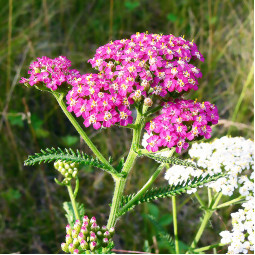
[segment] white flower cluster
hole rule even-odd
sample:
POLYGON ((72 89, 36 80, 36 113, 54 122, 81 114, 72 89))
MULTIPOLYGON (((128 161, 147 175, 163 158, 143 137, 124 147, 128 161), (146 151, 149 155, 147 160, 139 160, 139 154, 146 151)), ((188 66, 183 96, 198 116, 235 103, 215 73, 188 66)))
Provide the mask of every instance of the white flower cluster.
MULTIPOLYGON (((178 166, 173 166, 167 170, 165 177, 168 181, 170 185, 175 184, 181 181, 185 181, 189 179, 193 179, 195 176, 211 174, 212 175, 219 173, 227 173, 227 176, 220 178, 216 181, 206 185, 217 192, 221 192, 225 195, 231 196, 235 189, 239 189, 239 193, 244 196, 249 196, 253 189, 254 185, 252 179, 254 174, 250 175, 250 170, 254 168, 253 162, 254 160, 254 142, 240 137, 230 138, 232 137, 224 137, 215 140, 211 143, 194 143, 189 151, 189 155, 195 160, 198 167, 206 169, 204 172, 200 170, 195 170, 190 167, 178 166)), ((189 192, 195 192, 196 188, 189 192)))
MULTIPOLYGON (((254 242, 255 238, 254 229, 254 206, 255 202, 254 195, 254 173, 250 171, 254 168, 254 142, 240 137, 230 138, 232 137, 222 137, 222 138, 215 140, 211 143, 195 143, 189 151, 189 155, 194 159, 199 167, 207 170, 204 171, 200 170, 195 170, 190 167, 174 166, 167 170, 165 177, 168 181, 170 185, 175 184, 181 181, 186 181, 197 176, 208 174, 213 175, 217 173, 228 173, 225 177, 221 178, 214 182, 207 184, 207 185, 217 192, 222 192, 224 195, 231 196, 236 189, 241 195, 246 197, 247 202, 242 204, 243 209, 231 214, 233 229, 230 231, 224 231, 219 234, 222 236, 221 243, 225 244, 229 244, 228 251, 229 254, 248 253, 248 251, 254 251, 254 242)), ((196 192, 196 189, 191 189, 188 193, 196 192)))
POLYGON ((228 247, 228 254, 245 254, 249 251, 254 251, 254 242, 255 238, 254 227, 254 207, 255 203, 254 197, 242 204, 244 209, 239 209, 239 211, 231 214, 233 227, 232 231, 224 231, 220 233, 221 238, 221 243, 226 244, 230 244, 228 247))
POLYGON ((211 143, 207 143, 193 144, 191 149, 189 151, 189 155, 197 160, 197 165, 202 168, 206 169, 206 173, 212 175, 217 173, 224 172, 228 174, 226 177, 221 178, 216 181, 207 185, 212 188, 217 192, 221 192, 225 195, 231 196, 233 194, 234 190, 239 188, 239 193, 244 196, 249 196, 250 192, 253 190, 254 186, 253 182, 246 176, 250 174, 249 170, 254 169, 254 142, 246 139, 242 137, 234 137, 234 138, 226 136, 215 140, 211 143))
MULTIPOLYGON (((168 180, 170 186, 171 185, 176 185, 180 182, 185 181, 185 182, 192 179, 197 176, 198 177, 202 175, 205 175, 202 170, 197 169, 197 170, 191 167, 183 167, 185 166, 174 165, 166 171, 165 175, 165 179, 168 180)), ((193 189, 187 190, 188 195, 189 194, 196 192, 198 190, 195 188, 191 188, 193 189)))

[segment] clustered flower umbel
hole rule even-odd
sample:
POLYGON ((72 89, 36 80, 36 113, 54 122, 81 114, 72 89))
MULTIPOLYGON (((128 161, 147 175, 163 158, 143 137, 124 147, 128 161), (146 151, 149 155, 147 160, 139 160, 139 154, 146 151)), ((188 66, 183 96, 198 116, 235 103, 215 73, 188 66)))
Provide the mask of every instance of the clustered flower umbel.
POLYGON ((70 70, 71 62, 64 57, 59 57, 52 60, 46 57, 38 58, 38 61, 32 63, 29 70, 30 78, 22 78, 21 83, 28 83, 32 86, 44 84, 48 88, 54 90, 65 84, 69 85, 69 90, 66 98, 69 112, 73 112, 78 117, 83 117, 85 127, 93 126, 94 129, 107 128, 115 125, 126 126, 132 123, 132 106, 136 107, 142 104, 148 107, 156 107, 168 101, 164 106, 162 115, 155 119, 155 123, 162 118, 166 118, 170 121, 174 120, 175 122, 162 125, 158 133, 153 131, 155 136, 148 141, 149 145, 147 149, 151 151, 157 151, 159 147, 169 147, 177 146, 177 153, 188 147, 187 139, 192 140, 202 136, 208 138, 211 132, 210 124, 217 124, 218 116, 216 107, 208 102, 200 103, 194 103, 184 99, 173 101, 173 98, 182 97, 184 93, 198 89, 198 78, 202 77, 200 70, 193 64, 194 60, 205 61, 202 55, 198 50, 196 44, 181 37, 176 37, 172 35, 165 35, 141 33, 137 33, 129 39, 116 40, 98 48, 94 57, 88 61, 98 73, 93 73, 81 75, 77 70, 70 70), (177 107, 182 107, 177 111, 173 110, 170 116, 167 111, 177 107), (191 112, 187 109, 190 104, 195 109, 191 112), (166 128, 171 129, 166 132, 166 128))
POLYGON ((225 244, 229 244, 228 249, 228 254, 245 254, 252 251, 254 252, 255 229, 254 222, 254 209, 255 203, 254 197, 242 204, 243 209, 240 209, 236 212, 231 214, 232 220, 232 225, 233 227, 231 231, 222 231, 220 234, 221 238, 221 243, 225 244))
MULTIPOLYGON (((214 182, 205 185, 217 192, 222 192, 224 195, 231 196, 236 192, 245 197, 247 201, 242 204, 243 209, 239 209, 239 211, 231 214, 233 229, 230 231, 222 231, 220 234, 222 238, 220 243, 229 244, 228 249, 228 254, 246 253, 249 251, 254 251, 254 243, 255 237, 254 230, 254 171, 254 142, 241 137, 226 137, 226 136, 209 143, 194 143, 189 151, 189 155, 196 160, 197 165, 206 171, 196 170, 191 167, 178 166, 174 166, 166 171, 165 178, 169 183, 171 185, 203 175, 203 176, 208 174, 212 175, 218 173, 223 172, 227 173, 227 176, 221 178, 214 182)), ((197 189, 192 189, 187 192, 192 193, 197 191, 197 189)))
POLYGON ((101 227, 97 225, 96 218, 92 217, 90 220, 88 216, 84 216, 82 222, 76 220, 73 228, 69 225, 66 226, 66 242, 61 244, 61 247, 64 252, 74 254, 81 254, 85 252, 86 254, 97 253, 98 249, 103 247, 107 247, 112 240, 112 236, 113 236, 115 231, 113 227, 109 229, 105 226, 101 227))
MULTIPOLYGON (((219 173, 225 173, 228 175, 217 180, 217 181, 206 184, 206 186, 210 187, 216 192, 222 192, 223 195, 232 196, 235 190, 239 192, 240 195, 244 196, 248 199, 254 187, 252 170, 254 169, 254 142, 241 137, 229 137, 225 136, 219 139, 215 139, 212 143, 194 143, 188 153, 197 165, 199 168, 206 169, 205 171, 199 170, 195 170, 191 167, 179 166, 174 165, 166 171, 165 177, 168 181, 170 185, 191 179, 197 176, 210 174, 211 175, 219 173)), ((191 191, 195 192, 196 188, 191 191)))
POLYGON ((78 165, 76 163, 72 162, 64 162, 60 160, 59 160, 54 163, 54 168, 61 173, 64 177, 66 179, 62 182, 67 184, 71 179, 76 177, 78 173, 78 165))
POLYGON ((132 35, 130 39, 117 40, 98 48, 94 57, 88 61, 100 73, 96 74, 86 74, 73 81, 73 87, 67 96, 68 110, 84 118, 84 125, 87 127, 91 125, 96 129, 102 127, 109 127, 117 123, 122 126, 125 126, 132 123, 132 112, 129 107, 138 102, 143 102, 148 106, 152 106, 155 100, 166 97, 174 93, 186 92, 192 89, 196 90, 198 85, 197 78, 202 76, 200 70, 190 63, 191 59, 199 59, 203 61, 203 57, 198 50, 196 45, 192 42, 190 42, 181 37, 175 37, 172 35, 161 35, 155 34, 137 33, 136 35, 132 35))
POLYGON ((214 105, 208 102, 199 103, 195 101, 189 100, 185 100, 177 99, 173 102, 165 103, 163 108, 161 114, 152 120, 151 122, 146 124, 145 128, 149 135, 152 135, 147 139, 147 143, 146 149, 149 151, 156 152, 162 147, 166 147, 170 148, 176 145, 176 152, 180 153, 182 149, 187 149, 189 145, 186 140, 192 141, 195 138, 200 138, 205 137, 206 139, 210 139, 212 130, 210 126, 213 124, 217 124, 219 118, 218 114, 217 109, 214 105))
POLYGON ((60 56, 54 59, 51 59, 45 56, 41 58, 37 58, 37 60, 30 65, 28 73, 31 76, 28 78, 21 77, 20 83, 30 84, 30 86, 39 85, 44 85, 48 88, 56 91, 58 87, 65 83, 70 84, 76 78, 80 76, 78 71, 74 69, 69 69, 71 66, 71 61, 64 56, 60 56))

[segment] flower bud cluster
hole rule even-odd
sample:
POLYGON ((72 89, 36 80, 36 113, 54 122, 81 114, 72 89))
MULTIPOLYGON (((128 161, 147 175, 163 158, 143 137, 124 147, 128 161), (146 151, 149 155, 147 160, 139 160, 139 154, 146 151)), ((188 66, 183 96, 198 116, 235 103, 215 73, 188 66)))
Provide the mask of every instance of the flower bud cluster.
POLYGON ((65 243, 62 243, 61 246, 62 250, 67 253, 78 254, 87 253, 91 254, 92 253, 98 253, 97 250, 103 247, 107 247, 111 241, 115 231, 114 228, 107 229, 106 225, 101 227, 97 225, 95 216, 90 219, 86 216, 84 216, 82 222, 77 219, 73 227, 73 228, 69 225, 66 226, 66 234, 67 232, 65 243))
POLYGON ((71 61, 64 56, 60 56, 54 59, 51 59, 45 56, 41 58, 37 58, 37 60, 30 65, 28 73, 31 76, 28 78, 21 77, 20 83, 30 84, 30 86, 39 85, 44 85, 50 89, 55 90, 64 83, 70 84, 73 79, 80 76, 78 70, 70 70, 69 68, 71 65, 71 61))
POLYGON ((155 152, 162 148, 166 147, 170 148, 176 146, 176 152, 179 153, 184 149, 187 149, 189 145, 187 142, 195 139, 203 137, 207 139, 211 137, 212 130, 210 126, 213 124, 217 124, 219 118, 218 113, 216 106, 207 101, 202 103, 190 100, 177 99, 173 102, 169 102, 164 104, 161 114, 145 125, 145 129, 150 136, 146 141, 147 142, 146 149, 149 151, 155 152))
POLYGON ((78 171, 77 164, 72 162, 64 162, 60 160, 59 160, 54 163, 54 166, 57 171, 58 171, 65 177, 64 182, 64 183, 68 183, 71 179, 76 177, 78 173, 78 171))

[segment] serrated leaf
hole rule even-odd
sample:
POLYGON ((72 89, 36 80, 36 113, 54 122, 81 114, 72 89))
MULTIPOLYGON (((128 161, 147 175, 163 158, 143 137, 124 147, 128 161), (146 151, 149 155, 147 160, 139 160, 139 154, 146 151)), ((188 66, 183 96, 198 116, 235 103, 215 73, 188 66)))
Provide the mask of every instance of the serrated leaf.
POLYGON ((41 152, 39 153, 35 153, 34 155, 30 155, 26 161, 24 162, 25 166, 29 166, 37 164, 36 163, 56 161, 58 160, 77 163, 78 164, 86 165, 90 165, 99 168, 108 172, 112 174, 118 174, 116 170, 113 168, 103 163, 96 158, 94 158, 82 152, 75 153, 72 149, 69 149, 65 148, 64 151, 62 149, 58 148, 57 149, 53 148, 46 148, 45 150, 41 150, 41 152))
POLYGON ((180 165, 188 167, 192 167, 196 169, 199 169, 195 164, 186 160, 184 160, 174 157, 169 157, 161 156, 156 153, 157 154, 148 153, 144 153, 146 154, 139 154, 142 156, 146 156, 150 158, 155 160, 156 162, 163 163, 167 163, 173 165, 180 165))
POLYGON ((147 218, 153 225, 157 231, 157 237, 168 242, 169 246, 175 251, 175 247, 174 240, 164 229, 159 223, 156 218, 152 215, 148 214, 143 215, 143 217, 147 218))
POLYGON ((116 168, 116 169, 119 173, 122 169, 125 161, 124 157, 122 157, 119 163, 116 168))
MULTIPOLYGON (((75 212, 74 214, 73 208, 71 202, 64 202, 63 205, 63 207, 66 212, 66 214, 65 215, 69 224, 69 225, 73 227, 74 224, 76 219, 75 218, 75 212)), ((81 219, 85 214, 85 209, 83 204, 76 202, 76 206, 80 217, 81 219)))
POLYGON ((133 198, 136 194, 131 194, 122 198, 121 204, 121 208, 119 211, 119 216, 124 214, 129 211, 133 209, 135 206, 145 202, 149 202, 163 198, 175 196, 185 192, 193 188, 197 188, 204 185, 205 184, 216 180, 224 176, 225 176, 225 174, 219 173, 214 175, 200 176, 200 177, 193 180, 189 180, 180 182, 175 185, 153 188, 148 190, 137 200, 132 203, 128 204, 133 198))
POLYGON ((73 227, 75 221, 75 217, 74 212, 72 208, 71 202, 64 202, 63 205, 63 209, 64 209, 66 213, 65 215, 67 219, 69 225, 73 227))

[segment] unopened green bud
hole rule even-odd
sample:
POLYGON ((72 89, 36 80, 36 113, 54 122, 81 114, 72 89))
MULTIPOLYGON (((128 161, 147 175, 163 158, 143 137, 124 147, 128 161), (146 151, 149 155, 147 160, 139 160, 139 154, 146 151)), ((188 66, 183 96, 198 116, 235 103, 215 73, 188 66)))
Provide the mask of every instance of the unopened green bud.
POLYGON ((73 168, 77 165, 75 163, 71 163, 70 166, 72 168, 73 168))
POLYGON ((69 252, 72 253, 73 253, 73 252, 75 248, 73 244, 74 243, 71 243, 68 248, 69 248, 69 252))
POLYGON ((77 248, 79 244, 79 242, 78 238, 74 238, 73 241, 74 247, 77 248))
POLYGON ((88 243, 84 240, 81 240, 80 245, 80 246, 83 250, 87 250, 89 247, 88 243))
POLYGON ((59 161, 56 161, 54 164, 54 168, 58 170, 59 168, 59 161))
POLYGON ((92 241, 90 244, 90 250, 92 251, 96 248, 97 244, 95 241, 92 241))
POLYGON ((65 168, 61 167, 60 166, 59 171, 62 175, 64 175, 66 171, 65 168))
POLYGON ((78 233, 75 229, 73 230, 72 231, 72 238, 77 238, 78 237, 78 233))
POLYGON ((68 163, 64 163, 64 167, 67 169, 69 169, 69 164, 68 163))
POLYGON ((153 105, 153 102, 151 98, 145 98, 144 101, 144 105, 150 107, 153 105))
POLYGON ((68 253, 69 252, 68 245, 67 243, 63 243, 61 244, 61 248, 64 252, 68 253))

